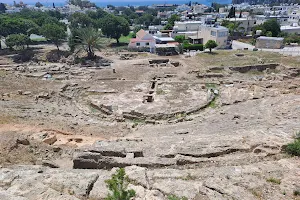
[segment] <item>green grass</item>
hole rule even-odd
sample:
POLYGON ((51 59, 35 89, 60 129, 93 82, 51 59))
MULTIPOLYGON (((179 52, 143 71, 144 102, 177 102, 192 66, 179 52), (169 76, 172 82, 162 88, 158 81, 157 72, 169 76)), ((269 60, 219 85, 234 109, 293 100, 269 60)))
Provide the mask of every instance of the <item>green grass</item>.
POLYGON ((184 177, 182 177, 182 180, 196 180, 197 178, 198 177, 192 176, 189 172, 188 175, 184 177))
POLYGON ((251 189, 251 193, 256 197, 259 199, 261 199, 263 194, 262 195, 262 191, 259 190, 261 189, 251 189))
POLYGON ((179 113, 175 115, 176 120, 177 119, 180 119, 187 116, 187 114, 185 113, 179 113))
POLYGON ((293 143, 289 143, 286 147, 286 152, 291 155, 296 156, 300 156, 300 139, 296 139, 293 143))
POLYGON ((217 108, 217 106, 218 106, 216 102, 216 98, 215 98, 209 103, 208 107, 211 108, 217 108))
POLYGON ((175 195, 169 195, 168 198, 168 200, 188 200, 188 198, 186 197, 179 197, 175 195))
POLYGON ((7 72, 4 70, 0 70, 0 77, 3 77, 7 75, 7 72))
POLYGON ((274 183, 279 185, 280 183, 281 185, 281 181, 282 180, 278 179, 271 177, 272 178, 268 178, 267 181, 268 182, 274 183))
POLYGON ((209 89, 216 89, 217 87, 218 86, 214 83, 205 83, 205 87, 209 89))
POLYGON ((32 39, 31 40, 31 41, 38 42, 44 42, 48 40, 45 38, 34 38, 32 39))
POLYGON ((119 40, 120 43, 129 43, 131 38, 133 38, 134 33, 133 35, 133 33, 129 33, 129 35, 127 36, 121 36, 119 40))
POLYGON ((141 119, 135 119, 131 120, 133 121, 133 127, 135 127, 139 125, 140 124, 145 124, 146 123, 145 120, 141 119))
POLYGON ((160 89, 157 89, 156 92, 157 95, 165 95, 166 94, 164 90, 160 89))

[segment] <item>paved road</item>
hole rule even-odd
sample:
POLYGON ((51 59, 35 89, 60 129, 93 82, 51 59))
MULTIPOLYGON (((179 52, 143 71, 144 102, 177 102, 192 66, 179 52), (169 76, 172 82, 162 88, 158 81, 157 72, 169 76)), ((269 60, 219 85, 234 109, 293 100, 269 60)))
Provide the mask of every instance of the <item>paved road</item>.
POLYGON ((253 47, 255 46, 245 43, 234 40, 232 42, 232 49, 236 50, 241 49, 248 48, 250 50, 254 50, 252 49, 256 47, 253 47))

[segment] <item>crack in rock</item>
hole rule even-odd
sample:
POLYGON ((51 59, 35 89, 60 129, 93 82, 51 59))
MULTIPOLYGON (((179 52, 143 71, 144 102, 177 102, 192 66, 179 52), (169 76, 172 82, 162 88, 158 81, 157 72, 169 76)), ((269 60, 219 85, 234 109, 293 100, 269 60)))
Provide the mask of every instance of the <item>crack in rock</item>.
POLYGON ((92 190, 96 181, 99 179, 99 175, 97 174, 95 178, 89 182, 86 190, 86 197, 88 198, 90 194, 90 193, 92 190))

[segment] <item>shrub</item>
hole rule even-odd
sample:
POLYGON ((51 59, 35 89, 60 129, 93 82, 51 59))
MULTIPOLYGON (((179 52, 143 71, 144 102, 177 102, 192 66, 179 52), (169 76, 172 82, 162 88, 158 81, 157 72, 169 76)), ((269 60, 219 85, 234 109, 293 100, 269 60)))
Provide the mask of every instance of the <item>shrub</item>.
POLYGON ((188 198, 186 197, 179 197, 175 195, 169 195, 168 198, 168 200, 188 200, 188 198))
POLYGON ((204 46, 201 44, 192 44, 184 43, 183 45, 183 49, 188 50, 198 50, 203 51, 204 50, 204 46))
POLYGON ((33 50, 29 49, 24 49, 26 50, 22 50, 17 53, 19 54, 14 55, 12 58, 15 63, 20 63, 27 62, 33 60, 34 60, 34 58, 35 52, 33 50))
POLYGON ((179 43, 183 43, 185 40, 185 36, 183 35, 179 35, 175 37, 175 41, 179 43))
POLYGON ((300 139, 296 139, 293 143, 288 144, 286 147, 286 152, 291 155, 298 156, 300 156, 300 139))
POLYGON ((21 47, 23 50, 25 45, 29 44, 30 39, 29 38, 27 35, 21 34, 12 34, 7 37, 5 42, 7 46, 11 49, 13 49, 15 47, 21 47))
POLYGON ((293 191, 294 196, 300 196, 300 189, 296 189, 298 190, 294 190, 294 193, 293 191))
POLYGON ((218 45, 214 40, 210 40, 205 44, 205 48, 208 48, 210 51, 211 52, 213 48, 217 47, 218 45))
POLYGON ((133 196, 134 198, 136 194, 134 190, 127 190, 128 184, 129 184, 129 180, 128 176, 126 176, 124 168, 120 168, 115 174, 113 174, 111 179, 105 181, 110 191, 110 193, 107 197, 106 200, 130 200, 133 196))
POLYGON ((268 179, 267 178, 267 182, 269 182, 277 184, 281 184, 281 180, 279 179, 277 179, 272 177, 268 179))

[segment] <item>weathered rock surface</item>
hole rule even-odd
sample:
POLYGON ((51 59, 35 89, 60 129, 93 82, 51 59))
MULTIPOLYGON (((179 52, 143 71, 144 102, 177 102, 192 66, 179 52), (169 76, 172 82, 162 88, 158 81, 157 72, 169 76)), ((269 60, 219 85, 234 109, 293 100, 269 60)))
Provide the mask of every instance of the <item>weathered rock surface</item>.
MULTIPOLYGON (((276 161, 257 162, 253 164, 238 166, 231 165, 225 166, 188 169, 150 169, 134 166, 126 167, 125 169, 131 183, 128 187, 135 190, 137 194, 136 199, 156 200, 165 200, 170 195, 174 195, 191 199, 252 199, 260 198, 265 199, 291 199, 293 196, 293 191, 300 186, 299 177, 300 179, 299 159, 295 158, 289 158, 276 161), (282 181, 278 184, 266 181, 270 178, 275 178, 282 181)), ((0 195, 1 199, 12 199, 29 200, 42 199, 46 200, 51 199, 103 199, 107 196, 108 192, 105 182, 116 169, 110 171, 102 170, 66 169, 52 169, 39 166, 15 166, 9 169, 5 168, 0 169, 0 195)))

